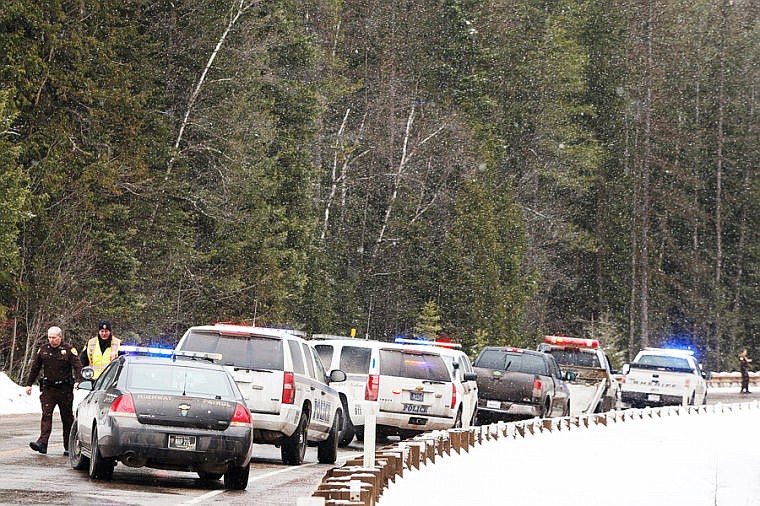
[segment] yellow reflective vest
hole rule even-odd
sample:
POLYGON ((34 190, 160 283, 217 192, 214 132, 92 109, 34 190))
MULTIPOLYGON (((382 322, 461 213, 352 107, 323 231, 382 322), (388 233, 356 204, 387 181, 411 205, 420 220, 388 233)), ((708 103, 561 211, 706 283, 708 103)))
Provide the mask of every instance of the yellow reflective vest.
POLYGON ((89 361, 89 365, 93 368, 94 372, 93 380, 99 377, 103 370, 112 360, 118 356, 118 350, 121 340, 113 336, 111 338, 111 345, 105 350, 101 351, 98 343, 99 339, 97 336, 90 339, 87 344, 87 354, 89 361))

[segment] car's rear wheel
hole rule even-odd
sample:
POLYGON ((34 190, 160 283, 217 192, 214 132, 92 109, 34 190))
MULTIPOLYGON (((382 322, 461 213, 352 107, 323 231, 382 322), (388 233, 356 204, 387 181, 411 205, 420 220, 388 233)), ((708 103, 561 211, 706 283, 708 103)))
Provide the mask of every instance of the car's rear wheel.
POLYGON ((340 414, 336 413, 329 435, 327 439, 318 443, 317 454, 319 463, 328 464, 333 464, 337 460, 339 432, 338 428, 340 424, 340 414))
POLYGON ((551 416, 551 400, 547 397, 544 402, 543 405, 543 411, 540 415, 540 418, 546 418, 551 416))
POLYGON ((343 413, 344 411, 343 422, 343 427, 340 433, 339 442, 339 447, 345 447, 349 445, 353 439, 355 435, 355 428, 350 418, 347 401, 342 397, 343 413))
POLYGON ((235 490, 245 490, 247 486, 249 477, 250 467, 249 465, 242 467, 231 467, 224 475, 224 484, 225 488, 235 490))
POLYGON ((89 464, 89 474, 90 478, 100 480, 111 480, 115 464, 113 460, 104 458, 100 451, 98 440, 97 428, 93 428, 91 443, 91 456, 89 464))
POLYGON ((299 423, 292 435, 286 438, 281 447, 281 457, 284 463, 292 465, 300 465, 303 461, 305 455, 307 444, 307 433, 309 422, 309 412, 303 411, 300 418, 299 423))
POLYGON ((89 467, 89 460, 86 456, 82 455, 81 446, 78 433, 78 420, 75 420, 71 428, 69 435, 68 447, 69 449, 69 461, 72 468, 78 470, 83 470, 89 467))
POLYGON ((455 418, 453 427, 456 428, 462 428, 462 407, 460 406, 458 410, 455 418))
POLYGON ((218 480, 222 477, 222 473, 214 473, 202 472, 198 472, 199 478, 203 480, 213 481, 218 480))

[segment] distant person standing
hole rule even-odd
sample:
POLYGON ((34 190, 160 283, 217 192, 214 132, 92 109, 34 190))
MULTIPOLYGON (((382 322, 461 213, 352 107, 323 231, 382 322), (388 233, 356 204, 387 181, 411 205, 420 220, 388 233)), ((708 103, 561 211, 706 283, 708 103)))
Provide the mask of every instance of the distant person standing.
POLYGON ((739 361, 741 376, 741 389, 740 393, 744 393, 749 394, 748 386, 749 382, 749 371, 752 361, 747 355, 747 350, 745 347, 740 353, 739 357, 739 361))
POLYGON ((94 371, 93 379, 97 379, 105 368, 112 360, 118 356, 118 351, 121 340, 112 335, 111 325, 108 320, 101 320, 98 324, 98 335, 88 340, 80 357, 83 366, 91 366, 94 371))
POLYGON ((52 326, 47 331, 48 343, 40 347, 34 359, 27 381, 26 395, 31 395, 32 385, 42 369, 43 375, 40 384, 40 399, 42 412, 40 437, 35 441, 28 443, 32 449, 43 454, 47 453, 47 447, 52 428, 52 420, 54 409, 58 405, 63 427, 64 455, 68 455, 68 437, 73 421, 73 386, 82 380, 81 372, 82 364, 77 355, 77 350, 67 343, 63 343, 63 332, 58 326, 52 326))

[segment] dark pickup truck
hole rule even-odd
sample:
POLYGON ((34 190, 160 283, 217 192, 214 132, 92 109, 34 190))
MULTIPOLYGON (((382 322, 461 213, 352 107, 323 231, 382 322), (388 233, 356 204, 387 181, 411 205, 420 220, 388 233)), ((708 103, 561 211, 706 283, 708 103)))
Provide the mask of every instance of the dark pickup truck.
POLYGON ((520 418, 566 416, 570 415, 570 391, 564 380, 572 379, 573 373, 562 373, 554 357, 548 354, 526 349, 507 347, 485 347, 472 364, 476 373, 479 392, 478 401, 478 421, 482 424, 498 420, 507 421, 520 418))

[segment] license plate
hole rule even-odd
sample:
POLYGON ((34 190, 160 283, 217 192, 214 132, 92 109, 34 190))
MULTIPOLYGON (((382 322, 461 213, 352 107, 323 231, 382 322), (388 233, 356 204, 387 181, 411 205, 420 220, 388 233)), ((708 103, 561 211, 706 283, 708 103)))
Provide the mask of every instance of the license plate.
POLYGON ((649 401, 659 402, 661 399, 660 395, 656 394, 648 394, 647 399, 649 401))
POLYGON ((501 407, 501 403, 500 401, 492 400, 487 400, 486 405, 487 408, 500 409, 501 407))
POLYGON ((196 436, 184 435, 169 435, 168 444, 168 448, 174 449, 185 450, 196 450, 196 436))
POLYGON ((422 392, 410 392, 410 400, 412 401, 416 401, 420 402, 424 401, 424 393, 422 392))

